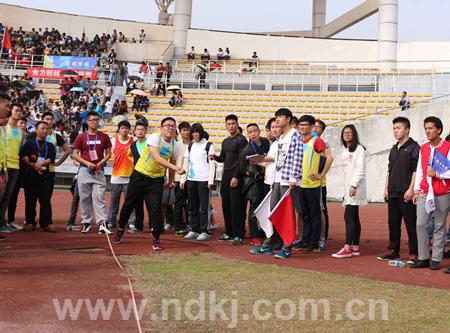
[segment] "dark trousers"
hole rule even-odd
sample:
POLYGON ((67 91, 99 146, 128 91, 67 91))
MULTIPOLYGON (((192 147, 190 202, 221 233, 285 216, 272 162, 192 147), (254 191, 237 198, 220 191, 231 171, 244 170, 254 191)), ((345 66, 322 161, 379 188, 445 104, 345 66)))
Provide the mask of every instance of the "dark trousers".
POLYGON ((327 188, 326 186, 322 186, 321 189, 322 197, 323 211, 322 211, 324 216, 325 222, 325 224, 324 237, 326 241, 328 239, 329 225, 329 219, 327 205, 327 188))
POLYGON ((249 233, 249 238, 262 237, 264 232, 259 228, 258 221, 254 213, 256 209, 260 204, 264 198, 264 183, 255 183, 250 187, 249 192, 247 197, 249 202, 249 213, 248 217, 249 233))
POLYGON ((361 225, 359 217, 359 206, 353 205, 345 205, 344 217, 346 228, 346 244, 350 245, 359 246, 360 237, 361 231, 361 225))
POLYGON ((389 235, 389 244, 388 248, 398 254, 400 251, 401 229, 401 221, 404 220, 409 240, 409 255, 418 255, 418 247, 416 227, 416 206, 411 202, 405 202, 403 198, 390 198, 388 201, 388 213, 389 235))
POLYGON ((200 181, 186 181, 187 189, 189 200, 189 209, 190 217, 189 224, 192 231, 199 233, 207 232, 208 222, 209 195, 208 181, 198 182, 200 181))
MULTIPOLYGON (((134 208, 135 208, 135 221, 134 225, 136 229, 143 231, 144 227, 143 220, 144 222, 144 200, 139 201, 141 202, 137 202, 134 208)), ((150 225, 150 220, 149 222, 149 227, 150 225)))
POLYGON ((233 177, 233 172, 224 171, 222 177, 220 193, 222 198, 222 207, 225 225, 225 233, 231 237, 238 237, 243 238, 245 233, 245 213, 244 200, 241 193, 242 183, 242 179, 239 179, 239 186, 232 188, 230 186, 230 182, 233 177))
POLYGON ((79 194, 77 181, 75 179, 73 190, 71 206, 70 216, 67 222, 67 225, 75 225, 76 218, 78 210, 80 199, 79 194))
POLYGON ((18 197, 23 180, 23 173, 19 171, 19 176, 11 195, 8 205, 8 222, 11 223, 15 221, 15 216, 17 205, 18 197))
POLYGON ((302 242, 306 243, 310 246, 316 248, 320 239, 321 223, 321 211, 320 206, 321 196, 321 186, 316 188, 300 188, 300 205, 304 228, 303 233, 302 242))
POLYGON ((133 210, 144 199, 150 220, 151 230, 154 238, 158 239, 162 231, 163 233, 163 223, 161 205, 164 180, 164 177, 152 178, 145 175, 135 170, 134 170, 130 178, 126 197, 121 209, 118 223, 120 228, 125 228, 133 210))
POLYGON ((40 176, 27 176, 25 178, 24 190, 25 188, 25 214, 26 224, 36 225, 36 206, 37 200, 39 200, 40 210, 39 219, 40 227, 44 228, 51 224, 52 224, 52 216, 51 197, 53 185, 53 178, 52 180, 48 174, 46 177, 40 176))
POLYGON ((6 212, 8 208, 10 199, 12 196, 17 183, 19 178, 19 170, 15 169, 12 169, 8 168, 7 171, 8 177, 8 181, 5 188, 0 192, 0 226, 5 225, 6 225, 6 212))
POLYGON ((180 231, 185 230, 189 219, 187 215, 189 211, 188 206, 188 192, 186 188, 182 190, 177 182, 174 187, 175 197, 175 201, 173 211, 173 226, 176 231, 180 231))

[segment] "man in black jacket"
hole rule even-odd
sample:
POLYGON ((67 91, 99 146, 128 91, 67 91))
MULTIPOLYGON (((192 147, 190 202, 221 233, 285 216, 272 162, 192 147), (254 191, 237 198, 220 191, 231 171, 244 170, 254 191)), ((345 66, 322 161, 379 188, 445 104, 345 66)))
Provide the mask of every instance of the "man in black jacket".
POLYGON ((226 127, 230 135, 222 143, 220 156, 215 157, 216 161, 224 164, 223 172, 220 191, 222 199, 222 207, 225 225, 225 234, 218 239, 222 241, 233 240, 233 245, 242 245, 245 232, 245 211, 244 200, 241 193, 243 179, 240 170, 240 166, 239 159, 242 152, 247 143, 247 141, 243 135, 239 133, 238 117, 232 114, 225 117, 226 127))
POLYGON ((256 155, 266 155, 270 148, 270 143, 268 139, 260 137, 260 131, 259 127, 256 123, 247 124, 247 132, 249 140, 242 153, 240 159, 241 174, 244 174, 242 192, 244 199, 250 203, 248 220, 249 230, 250 231, 249 236, 251 239, 251 245, 257 246, 261 245, 261 237, 264 237, 259 228, 256 216, 255 216, 254 212, 264 198, 264 170, 261 166, 255 165, 251 165, 247 159, 247 156, 256 155))
POLYGON ((393 120, 393 132, 394 136, 398 141, 391 149, 389 156, 388 172, 385 186, 384 197, 388 204, 389 241, 389 245, 386 252, 378 257, 379 260, 399 260, 400 258, 401 221, 404 220, 409 240, 409 255, 410 259, 409 263, 413 263, 417 258, 418 250, 416 226, 416 207, 412 201, 416 170, 419 157, 420 147, 416 141, 409 137, 410 123, 408 119, 404 117, 398 117, 393 120))

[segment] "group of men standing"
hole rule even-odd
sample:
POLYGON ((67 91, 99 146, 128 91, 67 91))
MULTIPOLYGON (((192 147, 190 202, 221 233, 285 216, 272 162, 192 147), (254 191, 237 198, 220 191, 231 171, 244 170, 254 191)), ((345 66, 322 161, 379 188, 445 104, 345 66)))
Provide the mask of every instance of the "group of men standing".
MULTIPOLYGON (((215 162, 224 163, 220 189, 225 231, 218 241, 231 241, 235 245, 243 245, 248 221, 250 244, 256 246, 249 251, 254 254, 275 254, 276 258, 285 259, 291 257, 293 250, 301 250, 307 253, 318 253, 326 249, 329 221, 326 205, 326 176, 333 162, 333 157, 327 145, 320 137, 325 129, 326 124, 310 115, 295 118, 289 109, 280 108, 266 125, 267 138, 263 138, 259 127, 255 122, 246 126, 247 140, 240 129, 237 115, 228 115, 224 120, 229 135, 222 143, 220 154, 216 154, 201 124, 180 123, 178 127, 181 135, 178 139, 176 120, 170 117, 164 118, 159 131, 146 137, 147 123, 137 120, 132 137, 130 123, 126 121, 119 122, 116 136, 112 140, 99 129, 99 115, 91 111, 87 117, 87 131, 78 135, 73 145, 73 160, 78 167, 76 188, 81 206, 82 233, 90 233, 94 217, 100 234, 113 234, 112 228, 117 228, 112 243, 121 243, 129 224, 128 232, 143 232, 144 203, 148 212, 154 250, 161 250, 160 234, 164 232, 163 193, 165 189, 174 189, 175 195, 174 214, 170 223, 174 225, 178 236, 184 236, 194 229, 197 240, 210 239, 204 221, 210 209, 209 193, 215 180, 209 181, 211 171, 215 173, 215 162), (290 243, 285 243, 276 231, 267 239, 254 213, 270 190, 270 205, 272 210, 289 189, 292 198, 298 239, 290 243), (104 169, 107 162, 112 156, 113 160, 110 208, 106 208, 105 194, 107 185, 104 169), (122 192, 125 198, 119 214, 119 205, 122 192), (195 224, 189 223, 194 216, 195 224), (200 209, 191 203, 197 202, 200 209)), ((408 118, 398 117, 393 120, 393 133, 397 143, 391 148, 384 196, 388 204, 389 246, 386 252, 377 258, 381 260, 400 260, 401 221, 404 219, 409 240, 409 263, 412 268, 439 269, 444 253, 447 214, 450 208, 450 174, 436 169, 434 164, 450 159, 450 143, 441 138, 443 127, 440 118, 428 117, 423 122, 428 141, 421 146, 409 136, 410 124, 408 118), (432 238, 432 253, 430 261, 429 244, 432 238)), ((36 202, 40 203, 39 223, 43 231, 54 232, 51 204, 56 168, 71 154, 64 139, 53 131, 53 114, 45 113, 32 134, 24 132, 21 104, 13 104, 7 94, 0 97, 0 161, 0 231, 5 233, 17 230, 33 231, 36 225, 36 202), (25 193, 25 222, 23 227, 14 220, 15 208, 21 184, 25 193), (63 151, 62 157, 56 160, 56 149, 58 145, 63 151)))

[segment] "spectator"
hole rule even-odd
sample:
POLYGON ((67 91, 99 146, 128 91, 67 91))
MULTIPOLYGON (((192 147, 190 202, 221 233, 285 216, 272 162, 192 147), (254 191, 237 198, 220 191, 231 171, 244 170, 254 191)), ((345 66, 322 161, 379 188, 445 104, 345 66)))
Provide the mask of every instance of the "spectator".
POLYGON ((224 53, 222 48, 219 48, 217 54, 217 60, 221 61, 222 60, 224 59, 224 53))
POLYGON ((193 60, 195 59, 195 50, 194 46, 192 46, 190 51, 188 52, 187 57, 188 59, 193 60))
POLYGON ((230 60, 230 51, 228 47, 226 47, 225 52, 223 58, 225 60, 230 60))
POLYGON ((253 52, 252 59, 249 65, 249 67, 255 66, 253 67, 258 67, 258 63, 259 59, 257 53, 258 52, 253 52))
POLYGON ((209 62, 210 58, 210 54, 209 52, 205 47, 204 51, 201 56, 201 60, 208 60, 209 62))
POLYGON ((166 70, 166 68, 162 62, 160 62, 156 69, 156 81, 159 82, 160 82, 166 70))
POLYGON ((172 74, 173 69, 172 68, 172 67, 169 62, 166 62, 165 70, 166 76, 166 80, 167 84, 170 83, 170 78, 172 74))
POLYGON ((145 39, 146 35, 143 28, 142 30, 141 28, 141 31, 139 35, 139 43, 142 43, 145 39))
POLYGON ((114 90, 112 86, 111 82, 107 81, 105 87, 105 101, 109 101, 111 98, 114 92, 114 90))
POLYGON ((120 74, 121 80, 122 85, 125 86, 127 85, 128 77, 128 66, 127 62, 124 62, 120 70, 120 74))
POLYGON ((404 111, 410 108, 410 100, 408 96, 406 91, 403 91, 400 102, 399 101, 399 106, 400 106, 402 111, 404 111))

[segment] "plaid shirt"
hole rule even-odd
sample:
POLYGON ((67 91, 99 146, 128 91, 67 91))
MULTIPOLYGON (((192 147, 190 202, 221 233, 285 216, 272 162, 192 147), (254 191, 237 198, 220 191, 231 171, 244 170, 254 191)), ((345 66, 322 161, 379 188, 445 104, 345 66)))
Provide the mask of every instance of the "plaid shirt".
POLYGON ((292 182, 297 183, 301 182, 302 173, 303 151, 303 142, 300 134, 296 131, 292 136, 287 155, 281 170, 282 173, 281 178, 283 183, 287 183, 292 182))

